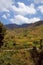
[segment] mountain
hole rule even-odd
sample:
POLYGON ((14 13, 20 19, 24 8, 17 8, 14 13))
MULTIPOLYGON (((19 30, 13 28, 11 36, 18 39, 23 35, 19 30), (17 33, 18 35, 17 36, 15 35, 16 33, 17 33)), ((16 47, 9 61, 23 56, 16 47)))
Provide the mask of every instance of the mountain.
POLYGON ((38 26, 43 24, 43 20, 39 21, 38 21, 34 23, 33 22, 33 26, 38 26))
POLYGON ((21 28, 30 27, 28 28, 32 27, 39 26, 43 24, 43 20, 39 20, 41 21, 36 21, 35 23, 25 24, 20 25, 14 24, 10 24, 4 25, 9 29, 21 28))
POLYGON ((21 28, 23 28, 31 26, 33 24, 24 24, 20 25, 14 24, 8 24, 4 26, 9 29, 21 28))

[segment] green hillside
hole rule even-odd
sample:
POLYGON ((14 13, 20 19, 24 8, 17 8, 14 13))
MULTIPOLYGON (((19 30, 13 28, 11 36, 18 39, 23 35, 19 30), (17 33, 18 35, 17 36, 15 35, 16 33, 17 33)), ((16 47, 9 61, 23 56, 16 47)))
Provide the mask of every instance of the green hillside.
POLYGON ((35 44, 32 42, 37 41, 37 43, 38 41, 37 46, 39 46, 39 43, 40 39, 43 39, 43 25, 38 25, 40 26, 32 26, 29 28, 30 27, 22 28, 17 28, 13 30, 7 30, 6 33, 4 40, 4 44, 2 48, 3 48, 7 49, 5 48, 12 49, 18 48, 17 49, 21 48, 25 48, 26 46, 26 48, 31 47, 35 44))
MULTIPOLYGON (((38 65, 39 64, 40 65, 40 63, 41 63, 41 65, 43 65, 43 24, 40 25, 36 25, 35 24, 29 27, 24 27, 24 28, 16 28, 12 30, 7 29, 4 36, 4 39, 2 40, 3 41, 3 45, 1 46, 1 48, 0 48, 0 65, 36 65, 37 64, 38 65), (42 61, 42 62, 39 62, 39 61, 42 61), (40 46, 42 44, 42 46, 40 46), (41 60, 40 58, 42 58, 41 60), (42 43, 40 44, 40 43, 42 43), (38 49, 38 50, 37 50, 38 49)), ((3 33, 2 29, 0 29, 1 31, 0 33, 2 32, 3 33)), ((2 34, 0 34, 3 37, 2 34)), ((0 38, 1 39, 1 38, 0 38)))

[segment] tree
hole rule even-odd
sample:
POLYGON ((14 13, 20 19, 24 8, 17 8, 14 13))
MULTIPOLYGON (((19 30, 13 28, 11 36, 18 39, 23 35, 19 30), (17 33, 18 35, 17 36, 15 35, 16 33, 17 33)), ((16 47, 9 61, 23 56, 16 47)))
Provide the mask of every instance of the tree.
POLYGON ((43 39, 40 39, 40 48, 38 50, 36 46, 34 46, 30 53, 31 53, 31 56, 35 64, 36 65, 43 65, 43 50, 42 46, 43 48, 42 43, 43 39))
POLYGON ((9 63, 7 63, 7 65, 12 65, 9 63))
POLYGON ((6 30, 3 24, 0 22, 0 49, 3 44, 3 41, 6 30))
POLYGON ((38 45, 38 41, 33 41, 34 46, 37 46, 38 45))
POLYGON ((40 48, 41 50, 43 46, 42 42, 43 44, 43 39, 40 39, 40 48))

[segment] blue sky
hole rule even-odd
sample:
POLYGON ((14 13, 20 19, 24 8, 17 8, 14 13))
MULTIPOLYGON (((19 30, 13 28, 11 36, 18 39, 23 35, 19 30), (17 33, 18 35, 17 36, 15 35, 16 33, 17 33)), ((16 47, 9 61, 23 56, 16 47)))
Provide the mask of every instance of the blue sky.
POLYGON ((43 0, 0 0, 0 20, 3 24, 7 24, 14 23, 20 25, 26 23, 33 23, 40 20, 43 20, 43 0))

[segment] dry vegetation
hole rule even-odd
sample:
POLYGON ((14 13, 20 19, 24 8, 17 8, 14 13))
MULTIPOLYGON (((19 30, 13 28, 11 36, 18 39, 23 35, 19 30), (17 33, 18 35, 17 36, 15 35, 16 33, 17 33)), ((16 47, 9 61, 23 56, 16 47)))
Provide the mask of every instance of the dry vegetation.
POLYGON ((26 27, 28 28, 20 28, 12 30, 6 30, 6 33, 4 39, 4 43, 2 47, 1 46, 0 54, 0 65, 35 65, 31 57, 30 51, 28 50, 19 50, 22 49, 33 48, 31 47, 36 46, 38 49, 40 46, 40 39, 42 39, 42 47, 43 45, 43 25, 39 25, 41 26, 38 26, 30 28, 26 27), (2 50, 11 50, 12 49, 16 51, 8 51, 4 52, 6 51, 1 51, 2 50))
POLYGON ((39 46, 40 39, 43 39, 43 25, 39 25, 41 26, 37 26, 29 29, 28 27, 26 28, 20 28, 12 30, 7 30, 6 33, 4 40, 4 44, 2 48, 14 49, 17 48, 17 49, 24 48, 28 48, 33 46, 35 44, 32 42, 37 41, 36 46, 39 46))

